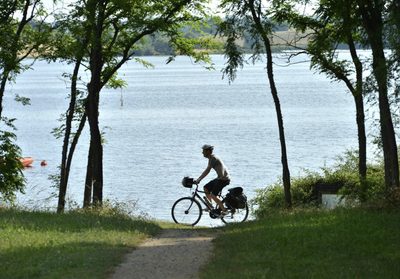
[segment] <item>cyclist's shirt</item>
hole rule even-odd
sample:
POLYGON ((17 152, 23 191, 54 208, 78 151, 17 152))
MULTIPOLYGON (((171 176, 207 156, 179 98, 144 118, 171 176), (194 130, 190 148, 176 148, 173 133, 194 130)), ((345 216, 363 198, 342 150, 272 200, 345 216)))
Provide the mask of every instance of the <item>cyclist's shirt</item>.
POLYGON ((222 161, 219 157, 213 154, 211 154, 211 158, 209 160, 209 164, 216 172, 218 176, 218 179, 226 181, 231 179, 228 171, 226 167, 222 161))

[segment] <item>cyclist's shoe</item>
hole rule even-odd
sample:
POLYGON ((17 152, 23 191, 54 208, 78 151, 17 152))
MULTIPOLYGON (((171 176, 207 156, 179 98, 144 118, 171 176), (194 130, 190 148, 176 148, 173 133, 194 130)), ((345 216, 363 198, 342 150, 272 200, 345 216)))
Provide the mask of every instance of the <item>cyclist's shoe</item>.
POLYGON ((222 218, 229 214, 228 210, 224 211, 221 211, 220 209, 216 212, 214 212, 215 216, 218 218, 222 218))
POLYGON ((224 211, 221 212, 221 217, 223 217, 229 214, 228 210, 224 211))
POLYGON ((221 216, 221 210, 219 209, 213 209, 212 211, 213 215, 217 218, 220 218, 221 216))

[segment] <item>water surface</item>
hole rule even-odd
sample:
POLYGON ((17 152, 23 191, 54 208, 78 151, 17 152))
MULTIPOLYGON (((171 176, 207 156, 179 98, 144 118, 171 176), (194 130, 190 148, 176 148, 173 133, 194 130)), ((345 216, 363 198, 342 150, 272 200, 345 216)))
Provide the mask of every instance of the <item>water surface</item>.
MULTIPOLYGON (((195 65, 188 58, 178 57, 175 62, 165 65, 166 57, 150 57, 144 58, 154 64, 155 69, 147 69, 133 62, 128 63, 118 73, 130 85, 122 90, 102 90, 100 104, 100 125, 104 130, 107 142, 104 146, 104 199, 123 202, 137 201, 138 209, 156 218, 170 220, 170 209, 176 199, 189 194, 189 190, 181 186, 181 179, 187 175, 197 178, 207 166, 207 161, 202 155, 201 146, 206 143, 213 144, 217 155, 226 163, 232 178, 231 186, 243 186, 248 197, 254 197, 254 190, 275 182, 282 171, 278 129, 274 103, 271 96, 264 63, 246 66, 240 71, 234 83, 229 84, 227 79, 223 79, 220 71, 224 64, 223 56, 214 56, 216 71, 210 71, 195 65)), ((350 148, 357 148, 357 136, 354 101, 343 84, 334 82, 309 70, 309 63, 301 63, 287 67, 275 67, 274 72, 283 114, 289 165, 292 177, 297 176, 302 168, 317 170, 326 163, 332 165, 336 156, 350 148)), ((54 206, 58 199, 42 200, 55 190, 47 176, 58 173, 58 166, 61 161, 62 140, 54 138, 50 133, 52 129, 61 125, 57 118, 68 108, 69 85, 61 79, 62 72, 72 70, 70 65, 40 61, 34 65, 34 70, 28 71, 19 76, 16 84, 8 88, 4 104, 4 114, 18 118, 18 142, 25 156, 32 156, 37 160, 24 172, 28 180, 28 194, 19 197, 19 203, 38 203, 54 206), (12 101, 14 93, 31 99, 31 105, 25 107, 12 101), (42 159, 49 164, 45 167, 40 166, 42 159)), ((89 140, 87 128, 80 141, 74 157, 68 189, 68 200, 82 204, 89 140)), ((203 218, 203 224, 210 224, 209 218, 203 218)), ((203 182, 215 177, 213 172, 203 182)))

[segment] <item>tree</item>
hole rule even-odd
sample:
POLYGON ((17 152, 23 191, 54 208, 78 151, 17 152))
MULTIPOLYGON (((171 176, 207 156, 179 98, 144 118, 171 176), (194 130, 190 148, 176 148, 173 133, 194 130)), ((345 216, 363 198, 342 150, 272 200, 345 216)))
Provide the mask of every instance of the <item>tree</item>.
POLYGON ((393 51, 392 61, 395 65, 397 71, 398 71, 400 60, 400 37, 398 36, 400 28, 400 2, 398 1, 391 1, 389 6, 388 4, 388 10, 389 16, 387 24, 388 30, 388 40, 390 49, 393 51))
MULTIPOLYGON (((59 191, 58 212, 63 211, 65 206, 65 199, 69 177, 73 156, 81 134, 86 124, 87 118, 84 108, 84 104, 87 97, 86 91, 78 88, 79 83, 85 84, 80 77, 80 73, 86 50, 81 46, 88 44, 90 38, 86 37, 81 40, 75 40, 74 34, 81 32, 82 24, 81 20, 64 15, 56 15, 56 23, 54 37, 56 38, 53 46, 55 51, 47 54, 46 58, 50 60, 55 60, 66 61, 67 63, 74 64, 74 68, 72 74, 64 73, 64 78, 71 81, 70 100, 69 106, 65 114, 64 119, 65 123, 59 128, 53 130, 53 134, 58 138, 63 138, 62 157, 60 168, 59 185, 59 191), (77 123, 77 129, 75 133, 72 132, 73 123, 77 123)), ((91 178, 88 187, 85 187, 84 205, 89 205, 91 192, 91 178)))
MULTIPOLYGON (((41 52, 45 50, 48 46, 50 26, 44 22, 47 14, 44 11, 40 0, 5 0, 0 3, 0 69, 0 120, 2 116, 3 105, 2 103, 7 82, 11 81, 15 81, 16 76, 23 71, 29 69, 33 62, 29 65, 23 65, 22 63, 26 58, 35 54, 34 58, 41 52)), ((27 99, 22 99, 17 96, 16 100, 22 100, 27 103, 27 99)))
POLYGON ((252 58, 254 62, 266 54, 267 60, 267 73, 271 92, 275 105, 279 131, 281 150, 281 159, 283 171, 282 175, 285 194, 285 203, 287 207, 291 207, 290 178, 290 174, 288 164, 282 112, 273 73, 272 49, 269 37, 271 34, 275 25, 271 19, 274 15, 274 9, 280 6, 280 1, 268 1, 271 5, 270 9, 263 6, 263 1, 259 0, 224 0, 220 6, 224 11, 226 19, 220 26, 218 32, 220 35, 227 38, 226 42, 225 55, 228 59, 227 66, 223 71, 224 75, 228 76, 230 81, 234 81, 238 67, 243 67, 245 59, 243 50, 236 44, 236 40, 245 37, 245 32, 248 32, 253 40, 254 40, 252 58))
MULTIPOLYGON (((45 23, 46 14, 43 9, 39 0, 4 0, 0 2, 0 124, 5 124, 9 129, 14 130, 17 128, 12 124, 15 119, 8 119, 3 116, 3 99, 6 87, 9 82, 15 82, 16 76, 25 70, 29 69, 33 62, 29 65, 23 65, 23 61, 29 56, 33 54, 37 55, 47 47, 48 43, 50 26, 45 23)), ((21 151, 19 147, 15 142, 17 137, 14 133, 6 131, 0 131, 0 162, 4 161, 5 165, 0 165, 0 191, 5 199, 12 201, 15 192, 19 191, 23 192, 25 181, 22 171, 23 166, 16 159, 21 157, 21 151)), ((24 104, 29 104, 29 99, 16 95, 15 100, 20 101, 24 104)))
MULTIPOLYGON (((331 79, 344 82, 352 94, 355 102, 356 110, 356 119, 358 131, 359 161, 359 173, 362 178, 365 178, 367 173, 367 147, 365 123, 364 101, 363 94, 363 64, 358 55, 357 50, 357 46, 365 43, 363 34, 360 31, 360 16, 357 10, 357 6, 354 2, 342 0, 334 0, 332 1, 322 0, 318 2, 317 7, 313 13, 309 15, 299 14, 291 9, 285 9, 279 12, 280 19, 287 22, 299 32, 309 37, 307 48, 302 50, 298 53, 305 53, 311 56, 311 67, 317 70, 321 73, 325 73, 331 79), (343 60, 339 59, 337 51, 342 44, 347 45, 351 55, 351 61, 343 60)), ((295 42, 288 42, 290 46, 297 48, 295 42)))
MULTIPOLYGON (((314 16, 308 18, 301 29, 310 28, 315 31, 314 36, 311 40, 307 51, 313 55, 313 65, 337 79, 343 80, 351 91, 355 99, 357 110, 357 120, 359 135, 360 157, 360 163, 359 167, 361 176, 365 176, 366 170, 366 153, 363 122, 362 93, 363 82, 362 73, 362 65, 356 53, 355 42, 362 43, 369 46, 372 50, 372 71, 376 84, 368 86, 377 88, 380 120, 380 127, 384 159, 386 188, 399 187, 399 172, 397 148, 390 104, 390 77, 394 77, 392 71, 396 70, 393 66, 398 64, 398 59, 389 59, 384 48, 392 47, 394 58, 399 45, 399 16, 396 12, 399 8, 398 1, 360 0, 354 2, 338 0, 332 1, 320 0, 318 4, 318 8, 314 16), (334 63, 326 58, 334 50, 333 46, 341 41, 348 44, 352 58, 353 66, 356 73, 356 82, 351 83, 349 77, 351 73, 349 65, 344 61, 334 63)), ((289 20, 293 23, 299 21, 299 15, 291 15, 289 20)))
POLYGON ((16 137, 13 133, 4 131, 0 131, 0 160, 5 163, 1 163, 0 168, 0 188, 1 200, 6 201, 12 202, 15 198, 15 193, 19 191, 19 192, 24 193, 25 183, 26 182, 22 172, 23 167, 20 161, 15 159, 21 157, 21 152, 19 147, 13 142, 16 137))
MULTIPOLYGON (((392 1, 368 0, 357 0, 358 8, 362 18, 362 23, 372 50, 372 64, 373 74, 377 83, 379 104, 380 125, 384 160, 386 189, 388 190, 393 187, 399 187, 399 169, 397 147, 389 100, 389 85, 388 78, 390 73, 388 60, 385 53, 386 42, 388 39, 386 29, 386 22, 390 22, 388 19, 399 16, 387 9, 392 1)), ((397 28, 397 37, 400 35, 397 28)), ((397 1, 392 2, 397 4, 397 1)))
MULTIPOLYGON (((84 101, 85 115, 89 123, 91 140, 90 145, 87 179, 87 187, 93 186, 93 204, 101 206, 103 198, 103 154, 102 137, 99 126, 99 100, 101 91, 106 85, 116 89, 124 86, 124 82, 116 77, 117 71, 124 63, 134 58, 136 48, 145 45, 146 37, 159 31, 169 38, 169 43, 177 53, 194 57, 196 62, 210 63, 211 59, 206 52, 194 52, 194 46, 199 43, 206 49, 212 49, 215 45, 211 38, 206 38, 197 40, 184 38, 180 31, 183 25, 189 22, 194 26, 198 26, 202 16, 206 16, 202 5, 205 0, 171 0, 155 1, 97 0, 79 0, 73 5, 73 9, 68 15, 64 15, 62 34, 67 33, 72 39, 71 44, 74 45, 75 52, 68 51, 64 58, 76 64, 75 68, 85 67, 90 74, 86 86, 86 95, 84 101)), ((63 211, 65 204, 66 183, 65 178, 60 187, 58 211, 63 211)), ((69 133, 65 133, 64 146, 64 152, 69 140, 69 133)), ((65 172, 67 166, 64 158, 61 165, 61 171, 65 172)), ((142 63, 145 67, 150 65, 144 61, 136 58, 137 62, 142 63)), ((79 76, 74 73, 71 81, 78 80, 79 76)), ((58 54, 63 49, 60 43, 58 54)), ((168 63, 174 59, 173 55, 169 58, 168 63)), ((74 105, 70 104, 70 113, 74 105)), ((71 124, 66 125, 70 130, 71 124)), ((71 121, 72 117, 66 120, 71 121)))

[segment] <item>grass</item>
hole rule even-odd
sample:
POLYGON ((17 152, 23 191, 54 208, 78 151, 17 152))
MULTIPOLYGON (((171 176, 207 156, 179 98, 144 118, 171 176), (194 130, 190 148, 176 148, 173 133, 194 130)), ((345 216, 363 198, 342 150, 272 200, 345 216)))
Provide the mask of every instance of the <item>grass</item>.
POLYGON ((388 213, 366 212, 359 209, 338 209, 333 211, 319 210, 300 211, 293 213, 275 213, 263 219, 224 227, 225 233, 214 240, 215 248, 215 256, 202 272, 201 278, 230 278, 367 278, 398 278, 400 271, 400 213, 388 213))
MULTIPOLYGON (((12 279, 17 278, 30 278, 57 279, 76 278, 95 279, 108 278, 115 267, 122 262, 125 255, 140 244, 143 240, 158 233, 163 229, 191 229, 186 226, 171 223, 138 218, 134 219, 124 212, 124 208, 106 206, 101 210, 94 210, 90 211, 78 210, 72 211, 62 214, 47 212, 38 212, 2 207, 0 205, 0 278, 12 279)), ((204 229, 197 226, 195 229, 204 229)))
MULTIPOLYGON (((387 278, 397 278, 400 271, 400 212, 383 213, 354 209, 318 210, 309 210, 274 213, 265 218, 240 224, 231 224, 221 228, 225 232, 214 240, 214 255, 210 262, 202 269, 201 278, 209 279, 240 278, 387 278)), ((47 212, 32 212, 0 208, 0 278, 108 278, 113 268, 122 261, 124 255, 146 238, 156 234, 164 228, 177 229, 184 227, 175 224, 128 218, 126 215, 111 211, 73 212, 58 214, 47 212)))
POLYGON ((134 220, 123 215, 110 212, 74 212, 66 214, 58 214, 47 212, 30 212, 0 208, 0 278, 106 278, 114 266, 121 262, 124 254, 134 248, 145 238, 159 232, 161 228, 157 223, 146 220, 134 220))

